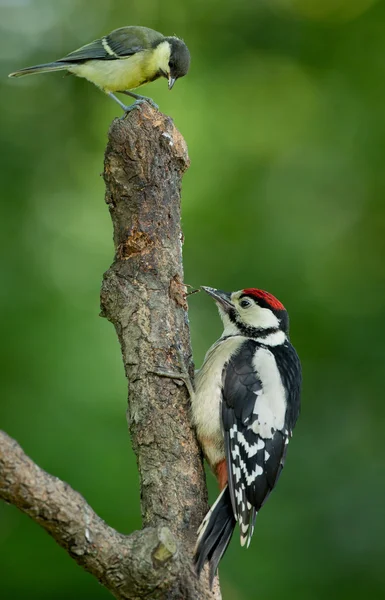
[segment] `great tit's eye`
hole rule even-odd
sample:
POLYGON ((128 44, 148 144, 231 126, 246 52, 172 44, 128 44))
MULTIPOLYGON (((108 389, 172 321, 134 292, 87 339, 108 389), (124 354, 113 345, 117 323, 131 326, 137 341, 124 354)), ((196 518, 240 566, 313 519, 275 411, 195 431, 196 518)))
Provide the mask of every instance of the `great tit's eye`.
POLYGON ((171 70, 175 68, 175 63, 174 61, 170 61, 169 64, 169 66, 171 70))
POLYGON ((246 308, 250 306, 251 306, 252 302, 249 300, 245 298, 246 299, 242 299, 239 304, 241 308, 246 308))

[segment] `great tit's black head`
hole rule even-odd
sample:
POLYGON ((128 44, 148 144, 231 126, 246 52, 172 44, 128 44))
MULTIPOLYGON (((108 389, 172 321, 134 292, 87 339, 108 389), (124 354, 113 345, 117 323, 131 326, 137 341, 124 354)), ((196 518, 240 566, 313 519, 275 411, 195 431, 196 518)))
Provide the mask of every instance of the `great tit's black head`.
POLYGON ((170 56, 168 65, 169 69, 169 89, 171 89, 177 79, 186 75, 189 69, 190 63, 190 53, 185 43, 177 37, 169 37, 165 39, 170 43, 170 56))

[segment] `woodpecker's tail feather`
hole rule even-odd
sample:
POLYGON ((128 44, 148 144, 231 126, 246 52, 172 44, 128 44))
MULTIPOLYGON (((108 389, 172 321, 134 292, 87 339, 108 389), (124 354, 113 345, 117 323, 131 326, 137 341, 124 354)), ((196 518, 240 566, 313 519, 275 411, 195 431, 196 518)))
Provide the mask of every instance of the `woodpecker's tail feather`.
POLYGON ((53 62, 34 66, 25 68, 9 74, 9 77, 20 77, 25 75, 29 75, 39 73, 58 71, 65 70, 70 66, 70 63, 60 62, 53 62))
POLYGON ((210 589, 212 586, 218 565, 229 544, 236 524, 236 520, 234 516, 228 487, 226 486, 204 519, 198 531, 199 534, 195 550, 194 561, 198 576, 199 576, 207 560, 209 564, 210 574, 210 589))

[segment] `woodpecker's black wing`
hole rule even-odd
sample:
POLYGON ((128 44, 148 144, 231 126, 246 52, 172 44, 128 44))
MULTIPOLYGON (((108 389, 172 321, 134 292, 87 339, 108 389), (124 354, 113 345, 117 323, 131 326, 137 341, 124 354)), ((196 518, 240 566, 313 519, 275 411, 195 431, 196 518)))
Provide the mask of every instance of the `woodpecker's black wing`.
MULTIPOLYGON (((255 359, 256 351, 260 350, 269 353, 271 349, 261 348, 261 344, 253 340, 246 340, 236 354, 231 357, 223 372, 222 421, 223 425, 229 488, 234 514, 239 523, 242 545, 249 544, 253 532, 256 515, 275 485, 283 466, 288 442, 294 424, 289 406, 298 398, 292 399, 290 388, 285 388, 285 383, 276 389, 277 395, 280 389, 282 397, 278 399, 274 407, 275 399, 268 398, 268 381, 263 381, 266 375, 257 372, 255 359), (282 427, 269 426, 274 423, 274 411, 278 411, 279 405, 284 412, 282 427)), ((281 358, 287 361, 294 374, 298 368, 299 362, 292 365, 293 359, 290 351, 282 349, 283 354, 281 358)), ((275 371, 278 382, 281 374, 275 371)), ((287 345, 292 348, 288 341, 281 346, 287 345)))
POLYGON ((56 62, 75 63, 96 59, 103 60, 113 60, 126 57, 134 54, 142 50, 150 48, 160 42, 164 36, 160 33, 145 27, 128 26, 117 29, 100 39, 95 40, 70 53, 56 62))
POLYGON ((287 428, 291 437, 292 433, 300 412, 300 400, 302 381, 302 374, 300 360, 294 348, 288 340, 284 344, 271 347, 270 349, 275 358, 278 369, 284 386, 288 393, 287 410, 286 418, 287 428))

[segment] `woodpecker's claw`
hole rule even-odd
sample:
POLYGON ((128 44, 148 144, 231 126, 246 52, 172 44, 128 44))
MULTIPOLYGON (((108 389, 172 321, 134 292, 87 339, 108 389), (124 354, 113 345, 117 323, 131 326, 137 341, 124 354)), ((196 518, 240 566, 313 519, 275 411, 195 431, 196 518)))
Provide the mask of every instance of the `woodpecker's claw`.
POLYGON ((193 398, 194 394, 194 386, 192 382, 188 372, 184 365, 184 358, 182 352, 178 346, 176 349, 181 366, 184 371, 180 373, 160 369, 155 371, 150 372, 160 377, 164 377, 180 381, 181 383, 185 385, 188 391, 190 398, 193 398))
POLYGON ((194 394, 194 389, 193 384, 188 373, 180 373, 169 371, 157 370, 149 372, 158 376, 172 379, 180 381, 182 385, 184 384, 188 391, 190 398, 192 398, 194 394))

